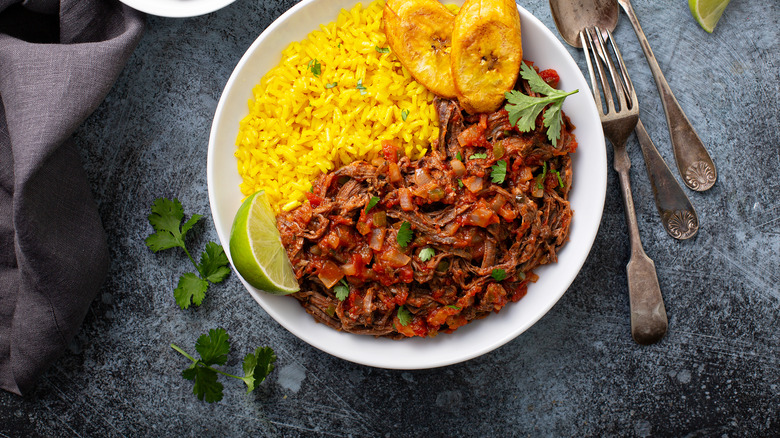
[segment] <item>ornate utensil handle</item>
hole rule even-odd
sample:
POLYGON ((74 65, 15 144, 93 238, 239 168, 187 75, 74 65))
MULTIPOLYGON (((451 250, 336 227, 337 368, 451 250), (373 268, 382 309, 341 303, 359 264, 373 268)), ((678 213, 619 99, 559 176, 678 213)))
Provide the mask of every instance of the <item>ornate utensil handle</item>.
POLYGON ((664 227, 668 234, 676 239, 683 240, 693 237, 697 233, 699 226, 698 217, 689 199, 677 181, 654 145, 640 119, 637 124, 635 131, 640 144, 653 192, 656 205, 664 227))
POLYGON ((714 164, 702 141, 697 134, 672 92, 644 34, 629 0, 617 0, 627 15, 633 27, 641 45, 660 94, 669 130, 675 158, 678 169, 686 186, 693 190, 704 191, 712 187, 717 179, 717 172, 714 164))
POLYGON ((627 274, 631 314, 631 328, 632 336, 637 343, 647 345, 659 341, 666 333, 668 326, 668 322, 654 263, 647 255, 643 249, 639 233, 629 177, 630 161, 624 143, 619 145, 613 143, 614 157, 614 168, 618 172, 630 240, 631 254, 627 268, 627 274))

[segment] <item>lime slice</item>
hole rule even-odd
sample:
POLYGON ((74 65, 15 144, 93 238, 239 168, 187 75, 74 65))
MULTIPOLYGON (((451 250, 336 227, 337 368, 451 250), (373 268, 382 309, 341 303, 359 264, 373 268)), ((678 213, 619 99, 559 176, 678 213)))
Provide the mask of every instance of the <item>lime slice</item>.
POLYGON ((712 33, 723 12, 728 4, 730 0, 689 0, 689 7, 693 16, 705 31, 712 33))
POLYGON ((229 247, 233 263, 237 271, 248 283, 257 288, 273 294, 284 295, 298 291, 299 287, 291 264, 284 249, 276 223, 275 215, 263 191, 259 191, 247 198, 242 204, 235 217, 231 231, 229 247))

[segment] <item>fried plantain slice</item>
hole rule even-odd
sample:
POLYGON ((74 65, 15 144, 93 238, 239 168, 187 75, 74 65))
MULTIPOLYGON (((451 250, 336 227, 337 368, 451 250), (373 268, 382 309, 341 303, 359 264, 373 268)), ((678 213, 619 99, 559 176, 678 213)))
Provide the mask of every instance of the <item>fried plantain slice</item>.
POLYGON ((447 98, 455 98, 456 94, 450 67, 450 52, 455 15, 436 0, 388 0, 383 11, 383 21, 389 46, 402 64, 418 82, 437 95, 447 98))
POLYGON ((504 99, 504 93, 512 89, 517 79, 522 59, 522 46, 519 13, 513 0, 466 0, 455 19, 452 38, 451 61, 451 70, 458 99, 462 107, 471 114, 491 112, 499 108, 504 99))

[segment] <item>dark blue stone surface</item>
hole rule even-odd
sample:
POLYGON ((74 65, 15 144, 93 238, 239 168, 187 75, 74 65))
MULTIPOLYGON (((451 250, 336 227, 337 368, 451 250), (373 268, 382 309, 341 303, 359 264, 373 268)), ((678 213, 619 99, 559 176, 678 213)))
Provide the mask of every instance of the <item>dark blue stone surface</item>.
MULTIPOLYGON (((0 436, 388 436, 777 436, 780 429, 780 148, 780 8, 777 2, 732 1, 713 34, 706 34, 693 20, 684 0, 634 0, 634 7, 671 87, 719 167, 719 181, 708 193, 687 192, 699 215, 701 229, 695 238, 682 242, 669 238, 661 226, 636 139, 629 140, 634 195, 645 252, 654 259, 670 320, 668 335, 657 345, 639 346, 630 338, 625 266, 628 260, 627 232, 615 172, 609 171, 607 197, 600 231, 584 268, 559 303, 531 329, 503 347, 471 361, 439 369, 415 371, 382 370, 349 363, 316 350, 287 332, 258 306, 233 274, 223 283, 211 287, 202 306, 184 311, 176 307, 172 292, 179 274, 192 268, 176 250, 153 254, 143 242, 151 231, 146 216, 155 197, 179 198, 188 214, 206 214, 189 241, 198 251, 217 236, 210 216, 206 180, 206 156, 211 120, 223 87, 237 61, 262 30, 296 2, 265 0, 240 0, 220 11, 191 19, 148 18, 146 33, 116 85, 103 103, 75 134, 109 239, 112 259, 111 273, 68 352, 43 375, 34 393, 22 397, 0 392, 0 436), (198 335, 220 325, 232 335, 234 353, 226 367, 240 373, 239 357, 259 345, 270 345, 278 355, 277 368, 255 392, 246 396, 242 382, 225 380, 225 399, 213 405, 198 401, 180 373, 189 363, 168 347, 172 342, 192 351, 198 335)), ((621 16, 616 35, 639 96, 644 124, 678 179, 661 104, 647 64, 626 17, 621 16)), ((531 0, 521 4, 555 30, 546 0, 531 0)), ((584 70, 583 54, 569 49, 584 70)))

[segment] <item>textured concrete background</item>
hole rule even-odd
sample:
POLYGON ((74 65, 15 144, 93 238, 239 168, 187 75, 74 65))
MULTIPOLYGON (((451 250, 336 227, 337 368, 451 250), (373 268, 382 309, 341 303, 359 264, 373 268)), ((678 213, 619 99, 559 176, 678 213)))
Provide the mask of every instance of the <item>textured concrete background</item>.
MULTIPOLYGON (((191 268, 183 255, 172 250, 154 254, 142 242, 151 230, 145 217, 155 197, 179 197, 187 212, 208 214, 192 233, 191 245, 199 250, 217 237, 209 213, 206 180, 207 141, 212 117, 222 89, 237 61, 258 34, 295 2, 266 0, 240 0, 224 10, 191 20, 149 17, 147 32, 108 98, 75 135, 107 230, 113 258, 110 275, 69 352, 44 374, 34 392, 23 398, 0 392, 0 436, 358 436, 777 436, 780 425, 780 254, 780 128, 778 99, 780 83, 780 9, 775 1, 732 0, 714 34, 707 34, 692 20, 685 0, 635 0, 634 7, 671 86, 719 167, 719 182, 707 193, 687 192, 698 211, 702 228, 693 240, 678 243, 666 235, 661 226, 636 140, 629 141, 635 202, 646 253, 654 259, 670 319, 669 333, 658 345, 640 347, 630 338, 625 266, 628 258, 627 233, 615 174, 610 170, 606 205, 598 237, 584 268, 560 302, 530 330, 496 351, 459 365, 424 371, 381 370, 345 362, 304 344, 277 324, 245 292, 235 275, 213 287, 200 308, 181 311, 171 295, 179 274, 191 268), (179 372, 189 363, 169 348, 171 341, 191 351, 198 335, 220 325, 232 335, 234 353, 227 367, 239 370, 238 358, 256 346, 269 345, 278 353, 277 369, 255 393, 246 396, 241 381, 225 382, 225 399, 213 405, 198 401, 179 372)), ((627 19, 622 15, 616 34, 639 94, 644 124, 670 166, 673 158, 661 105, 647 65, 627 19)), ((554 31, 547 1, 531 0, 522 4, 554 31)), ((582 53, 570 50, 584 69, 582 53)))

